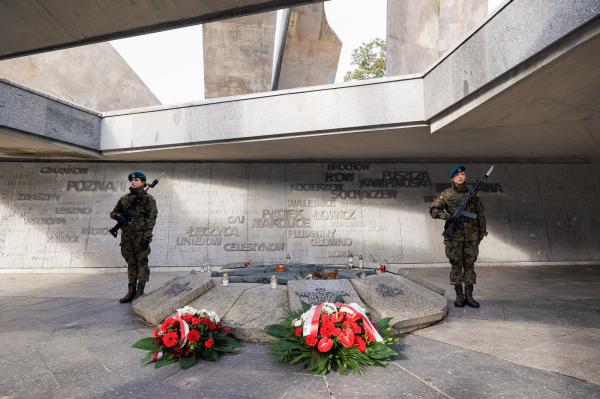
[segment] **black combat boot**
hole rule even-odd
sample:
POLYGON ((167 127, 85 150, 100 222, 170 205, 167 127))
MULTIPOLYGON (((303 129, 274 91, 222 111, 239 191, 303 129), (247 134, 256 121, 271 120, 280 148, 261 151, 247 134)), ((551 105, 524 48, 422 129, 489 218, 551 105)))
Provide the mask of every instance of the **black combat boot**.
POLYGON ((146 281, 138 281, 137 287, 134 300, 135 299, 136 299, 144 294, 145 282, 146 281))
POLYGON ((130 282, 128 285, 128 291, 126 295, 118 301, 121 303, 128 303, 132 301, 136 295, 136 286, 135 282, 130 282))
POLYGON ((476 301, 474 300, 473 295, 473 285, 471 284, 467 284, 469 285, 465 285, 465 303, 470 307, 475 308, 479 308, 480 304, 476 301))
POLYGON ((465 299, 463 293, 463 288, 462 284, 457 284, 453 287, 455 287, 456 297, 454 304, 455 307, 464 307, 465 305, 465 299))

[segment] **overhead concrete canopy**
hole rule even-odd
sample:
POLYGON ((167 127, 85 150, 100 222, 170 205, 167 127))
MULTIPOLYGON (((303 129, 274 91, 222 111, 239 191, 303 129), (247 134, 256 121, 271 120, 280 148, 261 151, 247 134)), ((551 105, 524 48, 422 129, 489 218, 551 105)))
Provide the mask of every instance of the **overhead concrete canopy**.
POLYGON ((597 95, 600 91, 600 2, 589 0, 583 3, 570 0, 531 1, 514 0, 507 3, 426 73, 412 76, 289 90, 216 99, 191 103, 94 114, 80 109, 71 111, 71 119, 63 118, 67 105, 0 81, 0 124, 16 131, 62 141, 94 150, 105 159, 124 160, 315 160, 344 159, 393 160, 444 160, 459 157, 466 162, 494 159, 508 161, 546 160, 577 161, 598 160, 600 152, 600 103, 597 95), (78 126, 86 127, 89 135, 78 134, 78 126), (56 126, 57 121, 67 123, 64 132, 56 126), (45 119, 35 119, 45 108, 45 119))
POLYGON ((55 0, 48 1, 26 0, 15 1, 9 0, 0 0, 0 59, 15 57, 40 52, 126 37, 239 16, 316 2, 315 0, 185 0, 176 2, 168 0, 140 1, 130 0, 55 0))

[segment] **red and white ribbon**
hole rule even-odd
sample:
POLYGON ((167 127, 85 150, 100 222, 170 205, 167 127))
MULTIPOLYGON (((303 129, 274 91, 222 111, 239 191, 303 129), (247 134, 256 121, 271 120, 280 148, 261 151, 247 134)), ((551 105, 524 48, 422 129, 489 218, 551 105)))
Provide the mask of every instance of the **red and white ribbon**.
POLYGON ((346 312, 352 314, 352 315, 356 313, 360 314, 362 318, 363 322, 363 328, 370 333, 370 336, 374 337, 376 342, 382 342, 383 339, 378 332, 375 327, 370 320, 366 315, 363 309, 362 309, 356 304, 348 305, 340 303, 336 303, 336 305, 340 310, 342 312, 346 312))
POLYGON ((178 321, 179 322, 181 338, 180 341, 181 341, 180 348, 183 348, 187 341, 188 336, 189 332, 189 327, 188 323, 184 320, 181 318, 182 314, 181 309, 177 309, 175 317, 176 321, 178 321))

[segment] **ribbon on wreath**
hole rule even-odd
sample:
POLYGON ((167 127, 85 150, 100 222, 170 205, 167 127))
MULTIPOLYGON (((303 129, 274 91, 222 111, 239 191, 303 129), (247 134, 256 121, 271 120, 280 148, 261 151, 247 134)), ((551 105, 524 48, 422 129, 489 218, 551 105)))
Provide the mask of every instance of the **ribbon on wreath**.
MULTIPOLYGON (((339 310, 341 312, 348 313, 352 315, 359 314, 363 321, 363 327, 367 332, 369 337, 372 337, 377 342, 382 342, 383 339, 376 329, 374 325, 366 315, 365 311, 356 303, 349 304, 337 303, 335 305, 339 310)), ((312 305, 310 309, 307 311, 306 318, 303 325, 303 336, 311 336, 317 339, 318 335, 320 318, 324 303, 317 305, 312 305)))
POLYGON ((181 309, 177 309, 175 314, 173 316, 178 323, 179 321, 181 339, 180 340, 180 348, 183 348, 187 342, 187 339, 190 331, 188 323, 184 320, 182 318, 182 313, 181 309))

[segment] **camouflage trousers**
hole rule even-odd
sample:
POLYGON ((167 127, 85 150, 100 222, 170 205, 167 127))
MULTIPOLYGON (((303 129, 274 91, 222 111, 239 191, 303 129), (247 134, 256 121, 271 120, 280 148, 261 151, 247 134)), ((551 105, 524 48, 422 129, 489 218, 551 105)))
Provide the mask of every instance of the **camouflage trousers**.
POLYGON ((137 280, 145 282, 149 281, 150 270, 148 266, 148 256, 151 252, 150 248, 144 249, 141 248, 141 243, 142 239, 141 235, 132 236, 128 235, 123 235, 121 238, 121 253, 124 259, 126 260, 128 269, 128 279, 130 283, 135 283, 137 280))
POLYGON ((478 241, 466 241, 444 240, 445 252, 451 264, 450 281, 452 285, 457 285, 462 283, 467 284, 476 284, 476 274, 474 270, 475 262, 478 256, 478 241))

